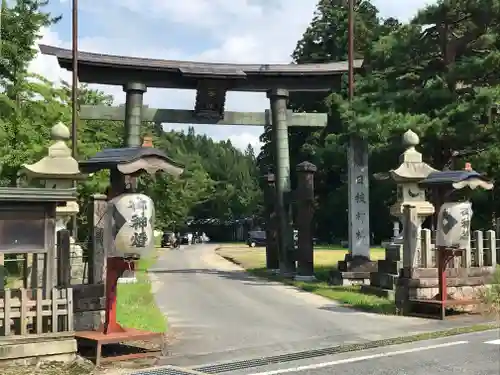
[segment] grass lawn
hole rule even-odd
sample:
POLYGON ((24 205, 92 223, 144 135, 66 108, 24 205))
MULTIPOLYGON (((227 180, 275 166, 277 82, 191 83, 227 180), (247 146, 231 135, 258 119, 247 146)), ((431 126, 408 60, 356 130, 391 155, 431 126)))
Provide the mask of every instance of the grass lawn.
MULTIPOLYGON (((284 279, 278 276, 271 276, 266 272, 265 263, 265 248, 250 248, 247 246, 224 246, 217 249, 218 254, 231 261, 240 265, 252 274, 274 280, 280 281, 290 285, 293 285, 303 290, 317 294, 342 303, 347 306, 366 311, 387 314, 391 314, 395 313, 394 303, 387 299, 361 293, 359 287, 355 286, 351 287, 333 286, 328 284, 328 276, 330 271, 337 266, 338 261, 343 260, 347 250, 333 247, 316 246, 314 252, 315 274, 318 281, 310 282, 301 282, 292 280, 284 279)), ((373 248, 371 251, 371 260, 384 259, 384 251, 380 248, 373 248)))
POLYGON ((146 330, 154 332, 164 332, 168 329, 166 319, 157 306, 151 290, 151 283, 147 275, 147 271, 155 262, 158 254, 156 251, 153 256, 149 258, 139 260, 136 275, 138 283, 118 284, 117 299, 117 318, 120 324, 127 327, 146 330))

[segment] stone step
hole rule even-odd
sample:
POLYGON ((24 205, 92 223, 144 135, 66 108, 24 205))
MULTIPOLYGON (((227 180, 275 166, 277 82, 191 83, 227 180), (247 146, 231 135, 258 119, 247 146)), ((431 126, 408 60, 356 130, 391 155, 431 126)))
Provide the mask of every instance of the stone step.
POLYGON ((379 260, 378 263, 378 272, 382 273, 395 274, 399 274, 400 270, 403 266, 403 262, 401 261, 395 261, 389 260, 383 259, 385 260, 379 260))
POLYGON ((397 282, 398 276, 397 274, 391 274, 376 272, 378 273, 371 273, 370 276, 370 285, 390 290, 395 290, 397 282))
POLYGON ((379 286, 385 289, 394 290, 395 290, 396 283, 398 278, 398 275, 392 274, 379 274, 379 286))
POLYGON ((339 261, 338 264, 338 270, 342 272, 366 272, 368 273, 377 271, 377 266, 378 266, 377 262, 373 261, 369 261, 361 263, 357 261, 339 261))
POLYGON ((385 258, 386 260, 397 261, 402 261, 402 245, 396 244, 391 244, 385 247, 385 258))
POLYGON ((334 270, 330 272, 329 282, 334 285, 348 286, 355 285, 368 285, 370 278, 370 272, 345 272, 334 270))
MULTIPOLYGON (((447 278, 447 287, 466 286, 479 286, 491 283, 492 275, 485 277, 463 277, 447 278)), ((439 278, 414 278, 410 279, 406 278, 398 278, 398 285, 407 286, 411 288, 439 288, 439 278)))
MULTIPOLYGON (((447 269, 446 273, 448 278, 459 277, 479 277, 490 276, 494 271, 494 267, 489 266, 487 267, 481 267, 459 268, 451 268, 447 269)), ((412 279, 427 278, 438 278, 438 268, 413 268, 412 273, 412 279)), ((410 277, 410 270, 404 267, 402 269, 402 277, 410 277)))
POLYGON ((385 289, 371 285, 362 285, 360 289, 362 293, 373 295, 380 297, 387 298, 391 300, 395 300, 395 292, 396 291, 392 290, 385 289))

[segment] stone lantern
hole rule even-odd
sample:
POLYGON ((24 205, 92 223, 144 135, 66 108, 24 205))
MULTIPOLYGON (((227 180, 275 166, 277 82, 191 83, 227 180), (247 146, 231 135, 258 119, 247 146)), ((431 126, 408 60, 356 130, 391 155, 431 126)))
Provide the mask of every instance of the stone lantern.
MULTIPOLYGON (((425 218, 434 213, 434 206, 426 200, 425 190, 418 184, 436 170, 422 161, 422 154, 415 149, 419 142, 419 136, 409 129, 403 136, 402 142, 406 150, 401 154, 399 167, 390 171, 386 174, 375 176, 379 179, 390 179, 397 184, 397 196, 396 201, 390 208, 390 213, 402 222, 404 207, 408 205, 415 207, 417 216, 418 237, 420 234, 420 227, 425 218)), ((385 246, 385 259, 378 260, 377 271, 370 274, 370 285, 362 285, 362 291, 369 293, 373 293, 393 299, 396 287, 396 282, 402 266, 403 254, 403 237, 395 233, 393 241, 385 246)), ((420 256, 420 236, 415 243, 415 248, 411 249, 411 253, 415 254, 414 258, 419 262, 420 256)))
MULTIPOLYGON (((82 180, 87 177, 80 172, 78 162, 72 156, 72 152, 66 143, 70 138, 70 131, 63 123, 59 122, 51 128, 51 137, 54 142, 48 149, 48 155, 33 164, 23 164, 21 172, 30 180, 37 180, 42 182, 46 188, 53 189, 71 189, 74 180, 82 180)), ((67 202, 66 206, 57 207, 56 216, 56 231, 64 229, 71 216, 79 212, 79 207, 77 202, 67 202)))
MULTIPOLYGON (((396 201, 390 208, 390 213, 402 221, 404 205, 410 205, 416 207, 417 214, 419 219, 419 227, 426 218, 434 213, 434 206, 426 200, 425 190, 417 184, 431 173, 437 171, 426 163, 422 161, 422 154, 414 148, 419 144, 419 136, 411 130, 409 130, 403 134, 403 145, 407 148, 400 157, 400 166, 396 169, 389 171, 389 176, 397 185, 397 197, 396 201)), ((401 236, 393 242, 400 243, 401 236)))

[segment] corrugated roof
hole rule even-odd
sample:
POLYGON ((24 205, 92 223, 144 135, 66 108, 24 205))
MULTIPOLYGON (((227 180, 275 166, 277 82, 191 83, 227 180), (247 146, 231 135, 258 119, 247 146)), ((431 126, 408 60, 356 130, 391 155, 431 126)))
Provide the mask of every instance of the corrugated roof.
POLYGON ((150 156, 158 157, 179 168, 185 168, 182 165, 172 160, 162 151, 156 148, 150 147, 130 147, 128 148, 105 149, 87 160, 79 162, 80 169, 84 172, 88 173, 97 169, 103 169, 116 166, 116 165, 121 164, 129 163, 138 159, 150 156))
POLYGON ((418 183, 421 185, 429 185, 450 184, 467 180, 473 178, 478 178, 482 180, 486 180, 486 178, 479 173, 475 171, 459 170, 451 170, 447 171, 442 171, 434 172, 428 175, 428 177, 418 183))

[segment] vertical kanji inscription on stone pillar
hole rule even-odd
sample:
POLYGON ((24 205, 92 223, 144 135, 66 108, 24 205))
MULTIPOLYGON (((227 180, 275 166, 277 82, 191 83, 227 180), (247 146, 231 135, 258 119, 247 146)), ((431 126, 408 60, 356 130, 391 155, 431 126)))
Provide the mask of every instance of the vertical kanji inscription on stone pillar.
POLYGON ((369 259, 370 255, 370 238, 371 236, 369 224, 369 186, 368 163, 368 149, 366 141, 356 137, 352 137, 350 144, 348 155, 348 163, 349 205, 349 246, 352 257, 361 257, 369 259))
POLYGON ((297 221, 298 227, 298 259, 297 279, 314 278, 313 241, 313 231, 314 197, 314 177, 317 167, 311 163, 306 161, 297 165, 298 181, 297 193, 298 209, 297 221))

